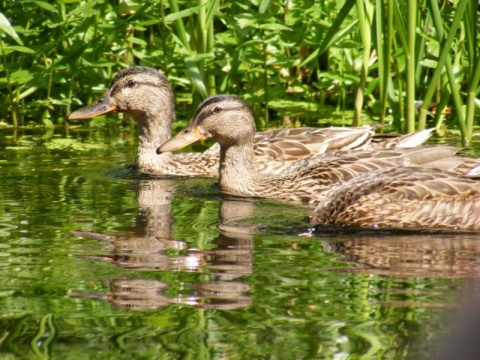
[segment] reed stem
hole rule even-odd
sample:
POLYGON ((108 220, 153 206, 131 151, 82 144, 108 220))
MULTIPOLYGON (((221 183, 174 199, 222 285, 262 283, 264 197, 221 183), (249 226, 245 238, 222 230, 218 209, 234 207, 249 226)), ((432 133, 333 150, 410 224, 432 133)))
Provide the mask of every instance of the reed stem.
POLYGON ((362 112, 367 80, 371 48, 371 31, 373 7, 372 3, 368 0, 357 0, 357 9, 359 21, 360 34, 362 45, 362 63, 360 81, 357 89, 354 107, 354 113, 353 126, 359 126, 362 112))
POLYGON ((451 61, 449 64, 449 58, 452 44, 458 29, 467 4, 468 0, 459 0, 455 14, 448 34, 445 40, 441 41, 440 33, 443 33, 443 27, 440 20, 440 13, 436 0, 430 0, 430 6, 432 10, 432 15, 439 39, 441 42, 441 49, 437 66, 431 78, 424 97, 423 102, 420 108, 419 117, 419 124, 425 124, 428 111, 428 106, 431 102, 443 69, 446 68, 452 94, 457 112, 457 117, 463 140, 466 139, 466 128, 460 96, 453 74, 451 66, 451 61))
POLYGON ((405 48, 406 64, 406 129, 408 133, 415 131, 415 115, 416 111, 415 104, 415 45, 416 36, 417 16, 417 0, 407 0, 407 47, 405 48))

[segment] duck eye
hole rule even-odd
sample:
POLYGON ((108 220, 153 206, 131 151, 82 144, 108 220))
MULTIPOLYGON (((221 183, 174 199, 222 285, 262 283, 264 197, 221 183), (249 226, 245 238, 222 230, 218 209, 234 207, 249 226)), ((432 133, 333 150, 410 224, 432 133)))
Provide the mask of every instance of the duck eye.
POLYGON ((221 111, 223 109, 219 106, 216 106, 213 110, 213 112, 217 113, 221 111))
POLYGON ((127 82, 127 86, 130 87, 136 86, 134 85, 136 84, 135 80, 128 80, 127 82))

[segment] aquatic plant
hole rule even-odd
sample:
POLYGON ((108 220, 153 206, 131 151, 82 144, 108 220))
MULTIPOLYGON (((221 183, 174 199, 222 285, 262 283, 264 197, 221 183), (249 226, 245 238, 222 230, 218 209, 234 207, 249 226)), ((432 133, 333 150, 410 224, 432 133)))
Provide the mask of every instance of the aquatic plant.
POLYGON ((175 88, 179 100, 197 103, 207 96, 216 93, 230 93, 243 96, 253 107, 263 125, 270 117, 296 103, 306 103, 311 115, 328 106, 334 106, 338 111, 354 110, 352 124, 357 125, 364 114, 368 114, 371 122, 392 123, 398 131, 411 131, 435 125, 438 131, 446 128, 445 116, 451 107, 456 122, 455 126, 467 142, 473 135, 480 79, 478 5, 473 1, 461 0, 457 2, 425 0, 348 0, 344 2, 301 0, 253 0, 249 2, 212 0, 183 1, 179 0, 121 1, 118 5, 99 0, 12 2, 3 0, 0 16, 0 55, 2 59, 0 82, 0 119, 15 127, 31 121, 49 126, 62 123, 72 104, 76 106, 90 101, 106 88, 115 72, 134 63, 156 67, 168 76, 175 88))

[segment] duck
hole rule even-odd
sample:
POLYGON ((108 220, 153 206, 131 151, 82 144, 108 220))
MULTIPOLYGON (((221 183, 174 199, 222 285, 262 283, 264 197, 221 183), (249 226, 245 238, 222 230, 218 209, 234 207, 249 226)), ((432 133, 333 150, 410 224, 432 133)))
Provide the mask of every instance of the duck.
POLYGON ((480 225, 480 190, 477 180, 467 178, 466 168, 474 169, 480 165, 478 160, 457 156, 458 149, 449 145, 426 146, 411 148, 383 149, 351 151, 340 156, 336 154, 299 160, 302 166, 294 166, 280 174, 266 175, 257 172, 254 165, 254 154, 255 122, 251 111, 244 101, 237 97, 229 95, 216 95, 207 99, 199 106, 187 127, 156 150, 160 154, 178 150, 194 142, 205 139, 212 139, 218 142, 220 147, 219 187, 224 193, 239 196, 268 198, 313 207, 312 224, 337 224, 344 227, 355 227, 407 229, 422 225, 426 228, 443 230, 460 228, 477 229, 480 225), (473 211, 474 220, 458 221, 463 215, 462 205, 473 211), (381 211, 388 201, 382 201, 383 195, 397 203, 395 209, 381 211), (410 206, 405 206, 406 200, 417 205, 415 217, 410 206), (428 208, 439 221, 430 221, 428 208), (375 178, 385 186, 366 186, 375 183, 375 178), (359 217, 368 218, 371 211, 371 218, 364 221, 359 217), (434 203, 443 203, 436 208, 434 203), (408 180, 409 186, 403 185, 408 180), (422 211, 422 204, 426 205, 422 211), (384 219, 383 215, 391 220, 384 219))
MULTIPOLYGON (((113 79, 112 84, 108 91, 92 103, 69 114, 68 120, 79 120, 92 118, 101 115, 119 112, 130 115, 137 121, 139 140, 136 159, 137 168, 141 173, 156 176, 164 175, 214 177, 218 176, 219 157, 220 151, 217 143, 202 153, 183 153, 174 155, 168 152, 158 157, 155 152, 156 148, 171 138, 172 127, 175 120, 175 104, 173 91, 166 77, 153 68, 142 66, 133 66, 119 72, 113 79)), ((355 128, 340 127, 320 128, 299 128, 270 130, 256 133, 254 142, 255 166, 260 173, 269 174, 279 173, 299 159, 342 150, 362 149, 368 147, 375 132, 376 126, 367 125, 355 128)), ((376 143, 375 147, 413 147, 423 143, 430 137, 432 130, 428 129, 409 135, 387 140, 376 143)))
POLYGON ((444 232, 478 232, 480 228, 480 182, 475 180, 452 173, 433 168, 426 169, 418 166, 408 166, 393 168, 381 169, 365 174, 338 186, 325 193, 314 210, 311 220, 313 224, 335 229, 383 230, 433 231, 444 232))

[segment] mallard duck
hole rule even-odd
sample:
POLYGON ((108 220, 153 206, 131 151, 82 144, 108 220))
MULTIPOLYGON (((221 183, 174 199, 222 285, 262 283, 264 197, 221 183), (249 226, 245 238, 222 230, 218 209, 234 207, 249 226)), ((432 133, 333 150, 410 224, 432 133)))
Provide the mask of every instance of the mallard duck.
MULTIPOLYGON (((220 144, 221 151, 220 156, 219 185, 224 192, 240 196, 263 197, 313 206, 318 205, 313 217, 313 223, 335 224, 337 219, 343 219, 336 211, 347 214, 345 209, 355 204, 357 210, 350 212, 342 226, 358 225, 352 219, 363 205, 367 210, 361 215, 368 218, 368 212, 378 207, 376 214, 382 215, 382 207, 386 204, 380 201, 384 191, 394 193, 388 198, 400 203, 394 211, 388 212, 390 219, 375 222, 381 228, 398 223, 392 228, 410 228, 423 223, 428 227, 446 229, 449 223, 452 228, 460 216, 461 205, 470 208, 477 218, 458 223, 463 228, 479 227, 480 197, 477 182, 460 177, 465 171, 465 163, 478 167, 479 161, 454 156, 458 150, 450 146, 436 146, 389 150, 357 151, 338 156, 332 155, 325 158, 314 158, 299 160, 303 164, 281 174, 265 176, 256 172, 253 161, 254 155, 253 148, 255 124, 251 111, 243 101, 233 96, 220 95, 208 98, 198 108, 191 123, 175 137, 161 146, 157 151, 161 153, 176 150, 201 139, 212 138, 220 144), (358 201, 362 194, 362 186, 378 178, 391 186, 384 190, 378 187, 370 191, 374 195, 358 201), (420 213, 421 205, 431 203, 449 203, 437 213, 432 204, 430 211, 439 217, 437 222, 430 221, 427 209, 420 213), (407 200, 418 204, 417 218, 409 216, 402 220, 402 215, 412 211, 409 206, 403 207, 407 200), (409 189, 401 187, 409 178, 412 185, 409 189), (354 185, 354 190, 350 189, 350 184, 354 185)), ((364 220, 365 224, 375 218, 364 220)))
POLYGON ((312 223, 320 225, 334 226, 338 228, 371 229, 433 230, 440 231, 480 231, 480 182, 435 169, 429 169, 413 166, 383 169, 366 174, 340 185, 325 193, 316 208, 312 217, 312 223))
MULTIPOLYGON (((68 120, 85 119, 117 111, 129 114, 137 120, 139 127, 139 142, 137 154, 137 167, 140 172, 155 175, 174 175, 214 177, 218 175, 219 147, 215 145, 203 153, 187 153, 176 155, 169 153, 157 156, 154 150, 171 137, 172 125, 175 119, 174 95, 166 77, 154 69, 141 66, 134 66, 120 72, 115 76, 111 87, 105 94, 92 104, 71 113, 68 120)), ((302 158, 334 151, 367 147, 374 133, 374 126, 364 126, 357 128, 327 128, 323 129, 303 128, 274 130, 256 133, 254 149, 256 169, 262 173, 278 173, 294 161, 302 158)), ((375 146, 387 147, 416 146, 424 142, 430 135, 431 129, 409 136, 381 142, 375 146)))

